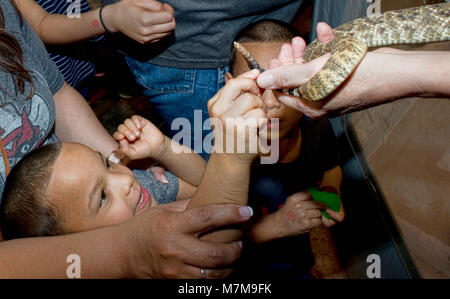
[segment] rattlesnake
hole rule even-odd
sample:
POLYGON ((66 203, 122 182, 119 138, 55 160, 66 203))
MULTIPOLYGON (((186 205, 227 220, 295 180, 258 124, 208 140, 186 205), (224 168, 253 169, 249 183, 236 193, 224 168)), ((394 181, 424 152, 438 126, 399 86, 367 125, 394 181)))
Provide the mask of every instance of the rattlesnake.
MULTIPOLYGON (((438 4, 387 12, 379 17, 369 17, 357 19, 334 29, 335 39, 327 44, 323 44, 316 40, 309 44, 306 48, 303 59, 308 62, 327 53, 332 54, 322 69, 306 83, 296 88, 290 89, 283 89, 281 92, 315 102, 324 99, 340 86, 356 68, 370 48, 400 44, 415 44, 450 40, 450 3, 438 4)), ((264 71, 246 49, 235 41, 234 46, 246 59, 251 69, 256 68, 264 71)))

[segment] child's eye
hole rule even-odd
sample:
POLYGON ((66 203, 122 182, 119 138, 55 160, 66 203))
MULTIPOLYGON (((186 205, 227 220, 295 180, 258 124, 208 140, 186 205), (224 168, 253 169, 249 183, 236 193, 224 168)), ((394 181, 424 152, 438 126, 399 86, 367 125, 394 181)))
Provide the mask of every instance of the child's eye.
POLYGON ((100 199, 99 200, 99 208, 100 208, 104 205, 105 205, 107 201, 107 197, 105 192, 102 190, 100 199))

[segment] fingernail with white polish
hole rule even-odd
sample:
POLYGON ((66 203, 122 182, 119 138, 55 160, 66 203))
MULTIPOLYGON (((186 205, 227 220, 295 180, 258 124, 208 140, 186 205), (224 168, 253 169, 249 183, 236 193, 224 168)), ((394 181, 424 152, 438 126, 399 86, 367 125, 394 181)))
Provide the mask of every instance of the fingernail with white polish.
POLYGON ((239 208, 239 214, 244 217, 251 217, 253 215, 253 211, 251 207, 249 206, 243 206, 239 208))

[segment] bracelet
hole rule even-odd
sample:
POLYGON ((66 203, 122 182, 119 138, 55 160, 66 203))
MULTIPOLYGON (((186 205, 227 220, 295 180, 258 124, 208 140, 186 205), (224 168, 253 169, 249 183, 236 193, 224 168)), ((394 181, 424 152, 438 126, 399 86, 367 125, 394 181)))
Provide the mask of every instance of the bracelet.
POLYGON ((103 20, 102 15, 102 11, 105 6, 102 6, 99 10, 99 18, 100 22, 104 29, 108 34, 113 34, 113 32, 107 28, 103 20))

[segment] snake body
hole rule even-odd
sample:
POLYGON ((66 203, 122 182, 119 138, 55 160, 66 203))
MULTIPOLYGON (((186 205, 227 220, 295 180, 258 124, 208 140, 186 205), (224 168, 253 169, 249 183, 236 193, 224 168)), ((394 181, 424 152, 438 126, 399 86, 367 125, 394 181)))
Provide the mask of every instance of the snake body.
MULTIPOLYGON (((324 99, 339 87, 351 74, 363 59, 369 48, 402 44, 415 44, 444 41, 450 40, 450 2, 434 5, 429 5, 413 8, 387 12, 378 17, 369 17, 357 19, 334 29, 335 39, 327 44, 323 44, 316 40, 309 44, 306 48, 303 59, 308 62, 330 52, 330 57, 322 69, 306 83, 296 88, 290 89, 283 89, 283 93, 295 96, 314 102, 324 99)), ((235 45, 236 49, 242 53, 250 65, 253 63, 253 68, 258 67, 256 60, 251 61, 250 52, 245 54, 235 45)))

